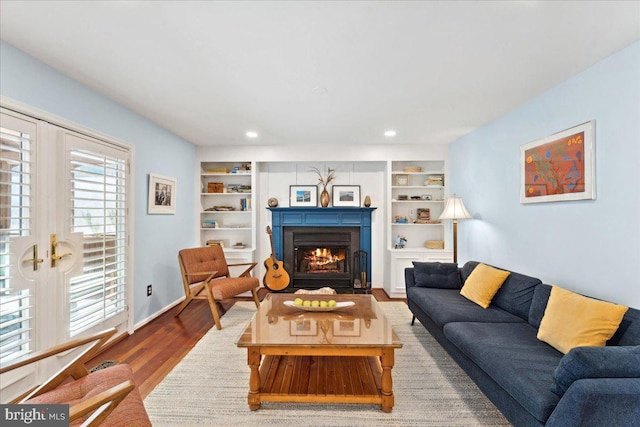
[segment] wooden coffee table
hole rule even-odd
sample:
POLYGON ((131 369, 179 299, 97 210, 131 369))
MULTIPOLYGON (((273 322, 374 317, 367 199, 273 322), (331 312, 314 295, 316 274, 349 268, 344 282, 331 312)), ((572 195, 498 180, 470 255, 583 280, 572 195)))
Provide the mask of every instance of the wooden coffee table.
POLYGON ((259 309, 236 343, 238 347, 246 347, 248 351, 248 364, 250 368, 248 403, 251 410, 258 410, 263 402, 303 402, 380 404, 383 412, 390 412, 394 405, 391 371, 394 365, 394 350, 403 346, 375 299, 372 295, 313 295, 269 294, 263 301, 259 309), (308 299, 346 301, 356 302, 354 306, 329 312, 310 312, 284 305, 284 301, 292 301, 297 297, 308 299))

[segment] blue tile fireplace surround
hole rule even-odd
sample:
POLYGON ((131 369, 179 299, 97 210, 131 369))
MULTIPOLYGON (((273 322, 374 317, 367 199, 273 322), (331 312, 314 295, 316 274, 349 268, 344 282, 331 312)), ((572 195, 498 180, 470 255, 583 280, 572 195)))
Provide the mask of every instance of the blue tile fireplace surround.
POLYGON ((291 285, 283 292, 291 292, 298 288, 308 288, 328 286, 336 288, 337 292, 353 290, 353 283, 352 260, 354 250, 366 251, 368 258, 366 277, 371 278, 371 262, 372 258, 371 249, 371 214, 377 208, 369 207, 329 207, 325 208, 303 207, 275 207, 270 209, 272 216, 272 235, 275 254, 277 259, 284 261, 284 265, 292 280, 291 285), (311 239, 309 243, 314 246, 317 240, 331 239, 331 235, 342 236, 337 238, 341 242, 333 244, 338 246, 342 244, 342 239, 351 236, 351 240, 357 240, 347 244, 346 248, 348 277, 345 270, 344 274, 324 275, 310 275, 298 274, 292 270, 296 262, 294 252, 298 250, 292 233, 299 233, 303 235, 306 230, 314 237, 300 237, 311 239), (303 277, 309 277, 308 281, 303 277))

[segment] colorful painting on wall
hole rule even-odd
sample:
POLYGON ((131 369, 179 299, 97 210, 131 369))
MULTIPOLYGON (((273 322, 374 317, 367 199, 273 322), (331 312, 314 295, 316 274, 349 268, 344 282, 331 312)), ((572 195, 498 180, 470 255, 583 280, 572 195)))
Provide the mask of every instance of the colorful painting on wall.
POLYGON ((528 203, 590 199, 595 199, 595 190, 594 121, 590 121, 542 139, 521 146, 520 162, 521 166, 521 178, 520 203, 528 203))

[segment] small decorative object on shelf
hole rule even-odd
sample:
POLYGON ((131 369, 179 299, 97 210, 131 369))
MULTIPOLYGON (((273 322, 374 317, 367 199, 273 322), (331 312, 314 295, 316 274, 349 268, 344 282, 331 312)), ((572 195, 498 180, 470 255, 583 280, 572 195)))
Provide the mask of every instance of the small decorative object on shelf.
POLYGON ((428 224, 430 220, 430 209, 428 208, 418 208, 417 211, 417 217, 414 223, 419 224, 428 224))
POLYGON ((409 223, 407 216, 395 216, 394 221, 394 223, 399 224, 405 224, 409 223))
POLYGON ((371 205, 371 199, 369 195, 366 195, 364 200, 363 205, 366 207, 370 207, 371 205))
POLYGON ((412 173, 417 173, 422 172, 422 167, 420 166, 407 166, 403 167, 403 172, 412 173))
POLYGON ((207 188, 207 192, 210 193, 223 193, 224 189, 224 184, 219 182, 209 182, 207 188))
POLYGON ((404 201, 408 200, 408 195, 398 195, 398 200, 400 201, 404 201))
POLYGON ((444 179, 443 175, 430 175, 426 181, 424 183, 425 186, 443 186, 444 184, 444 179))
POLYGON ((397 174, 393 175, 393 185, 396 186, 407 186, 408 184, 408 175, 404 174, 397 174))
POLYGON ((395 248, 398 249, 402 249, 406 245, 407 241, 406 237, 399 235, 397 235, 395 239, 395 248))
POLYGON ((222 247, 224 247, 224 241, 222 240, 207 240, 206 243, 207 246, 213 246, 218 245, 222 247))
POLYGON ((277 207, 279 203, 277 198, 273 197, 268 199, 267 203, 269 207, 277 207))
POLYGON ((442 240, 427 240, 425 243, 425 247, 428 249, 444 249, 444 241, 442 240))

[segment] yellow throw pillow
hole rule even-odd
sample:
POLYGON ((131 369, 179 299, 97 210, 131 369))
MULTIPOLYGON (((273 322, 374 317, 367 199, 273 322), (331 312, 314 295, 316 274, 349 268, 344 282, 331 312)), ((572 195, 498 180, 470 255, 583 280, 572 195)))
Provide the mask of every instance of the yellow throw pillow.
POLYGON ((488 307, 491 301, 509 275, 509 271, 500 270, 480 263, 474 269, 465 282, 460 292, 461 295, 484 308, 488 307))
POLYGON ((609 339, 615 334, 628 307, 594 299, 580 295, 553 285, 550 296, 538 331, 537 338, 565 354, 574 347, 587 346, 604 346, 609 339))

